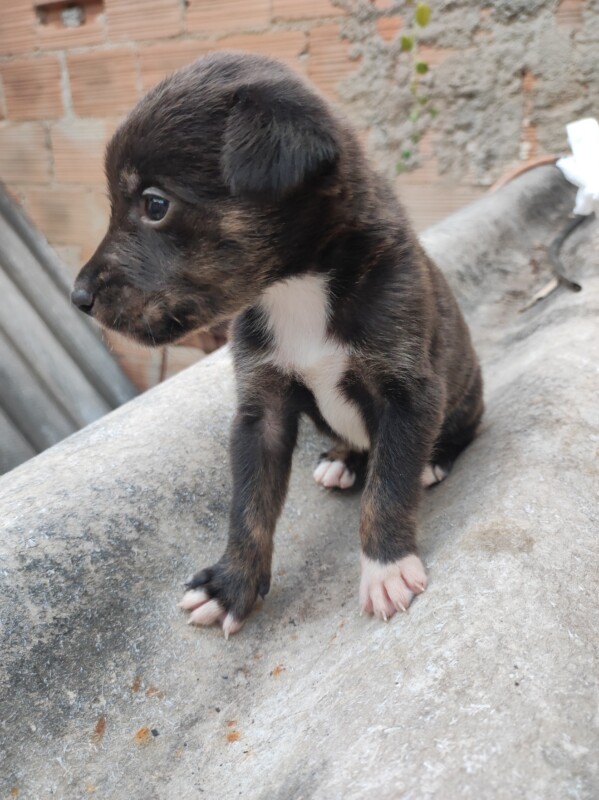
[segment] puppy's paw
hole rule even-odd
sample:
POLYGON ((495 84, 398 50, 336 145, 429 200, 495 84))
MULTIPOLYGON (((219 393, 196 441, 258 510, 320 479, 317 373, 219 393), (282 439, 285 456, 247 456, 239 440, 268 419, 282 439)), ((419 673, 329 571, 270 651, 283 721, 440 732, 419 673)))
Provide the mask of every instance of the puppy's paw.
POLYGON ((415 595, 419 594, 425 590, 427 585, 427 576, 423 565, 419 557, 414 554, 409 555, 397 561, 385 564, 371 559, 361 553, 360 607, 363 613, 373 614, 377 617, 386 621, 397 611, 406 611, 415 595))
POLYGON ((257 586, 244 571, 233 569, 232 565, 223 560, 217 564, 198 573, 190 579, 186 586, 187 590, 178 607, 190 612, 188 623, 199 626, 221 625, 226 639, 240 630, 246 617, 250 612, 258 595, 265 596, 269 587, 269 579, 260 581, 257 586))
POLYGON ((187 623, 201 626, 210 625, 217 623, 221 624, 226 638, 239 631, 242 626, 243 622, 236 619, 231 613, 227 613, 221 604, 217 599, 212 598, 203 590, 192 589, 187 591, 178 606, 184 610, 191 612, 187 623))
POLYGON ((444 468, 437 464, 429 463, 422 472, 421 477, 421 483, 424 488, 428 488, 441 482, 446 478, 449 473, 444 468))
POLYGON ((359 487, 363 481, 368 456, 367 452, 352 451, 346 444, 339 443, 330 450, 320 456, 320 460, 313 474, 314 480, 325 488, 332 488, 349 489, 357 483, 359 487))
POLYGON ((348 468, 347 464, 342 460, 334 460, 324 457, 319 463, 314 472, 313 475, 315 481, 326 488, 335 488, 348 489, 354 485, 356 478, 356 473, 348 468))

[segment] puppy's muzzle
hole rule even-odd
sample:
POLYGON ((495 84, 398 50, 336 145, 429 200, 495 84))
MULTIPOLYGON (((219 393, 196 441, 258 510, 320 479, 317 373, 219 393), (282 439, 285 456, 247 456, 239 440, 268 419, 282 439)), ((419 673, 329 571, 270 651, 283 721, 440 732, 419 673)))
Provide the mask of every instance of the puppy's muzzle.
POLYGON ((71 294, 71 302, 83 312, 91 315, 94 302, 94 295, 89 289, 82 287, 77 287, 76 285, 71 294))

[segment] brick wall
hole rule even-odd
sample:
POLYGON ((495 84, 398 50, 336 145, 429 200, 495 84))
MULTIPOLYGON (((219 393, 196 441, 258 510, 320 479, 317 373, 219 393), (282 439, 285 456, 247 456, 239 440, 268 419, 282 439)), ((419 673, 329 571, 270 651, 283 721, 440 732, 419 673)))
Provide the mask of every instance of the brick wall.
MULTIPOLYGON (((103 147, 122 116, 148 88, 171 71, 205 53, 219 48, 235 48, 279 57, 313 81, 352 117, 376 162, 394 178, 419 230, 481 194, 493 179, 520 160, 542 154, 564 143, 556 132, 581 109, 576 81, 589 87, 599 73, 599 12, 590 0, 534 0, 513 16, 520 0, 500 0, 488 6, 470 0, 430 1, 434 20, 421 34, 419 55, 430 67, 421 88, 432 95, 441 112, 437 118, 422 116, 410 170, 397 177, 395 168, 406 137, 415 126, 407 121, 409 64, 398 43, 413 13, 413 4, 391 0, 80 0, 36 4, 36 0, 13 0, 0 4, 0 175, 74 272, 90 256, 104 232, 108 213, 102 166, 103 147), (565 96, 566 109, 558 125, 552 110, 558 105, 555 73, 568 67, 561 46, 569 47, 577 59, 565 96), (550 101, 543 83, 543 46, 555 64, 546 66, 555 97, 550 101), (501 119, 499 135, 493 140, 493 102, 501 119), (510 56, 509 41, 520 43, 525 56, 510 56), (469 114, 479 114, 477 124, 464 121, 469 114), (503 85, 496 75, 510 72, 503 85)), ((198 357, 195 348, 150 352, 114 335, 110 342, 138 386, 146 387, 198 357)))

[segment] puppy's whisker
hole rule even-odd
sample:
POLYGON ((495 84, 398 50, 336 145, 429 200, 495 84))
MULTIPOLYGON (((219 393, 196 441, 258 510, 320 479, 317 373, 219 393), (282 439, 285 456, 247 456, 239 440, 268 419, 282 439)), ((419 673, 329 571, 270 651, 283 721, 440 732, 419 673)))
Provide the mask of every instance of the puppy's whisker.
POLYGON ((142 313, 142 319, 148 331, 150 337, 154 346, 156 346, 156 341, 150 325, 146 317, 142 313))

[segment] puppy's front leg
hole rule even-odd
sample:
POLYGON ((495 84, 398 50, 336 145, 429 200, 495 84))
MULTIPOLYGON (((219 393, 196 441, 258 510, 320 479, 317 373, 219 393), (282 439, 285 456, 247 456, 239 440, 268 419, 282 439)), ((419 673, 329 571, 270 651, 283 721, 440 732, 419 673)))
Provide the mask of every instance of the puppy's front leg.
POLYGON ((440 422, 438 395, 433 384, 425 382, 417 393, 399 393, 386 400, 371 447, 366 484, 362 499, 360 533, 362 550, 361 561, 360 603, 362 611, 386 620, 399 610, 406 610, 414 596, 425 590, 427 583, 426 573, 417 552, 415 537, 417 508, 422 491, 421 476, 424 467, 429 461, 440 422))
POLYGON ((238 410, 233 426, 231 446, 233 481, 233 496, 228 543, 224 554, 215 565, 196 574, 189 582, 181 607, 191 611, 189 622, 200 625, 221 623, 226 637, 239 630, 259 594, 263 597, 269 592, 274 529, 285 499, 298 426, 298 411, 293 402, 293 390, 289 381, 278 373, 261 370, 242 389, 238 410))

